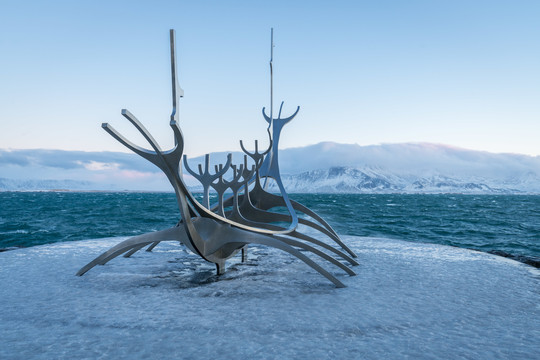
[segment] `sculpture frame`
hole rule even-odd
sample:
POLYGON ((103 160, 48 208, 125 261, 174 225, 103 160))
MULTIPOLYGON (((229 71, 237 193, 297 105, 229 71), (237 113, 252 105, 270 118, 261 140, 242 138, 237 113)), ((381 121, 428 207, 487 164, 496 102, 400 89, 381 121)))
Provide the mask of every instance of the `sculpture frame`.
POLYGON ((261 111, 268 124, 269 147, 261 152, 255 140, 254 151, 249 151, 240 140, 240 146, 245 154, 243 163, 234 165, 230 153, 225 164, 216 165, 212 174, 210 170, 210 155, 206 154, 204 165, 198 164, 198 172, 191 169, 183 152, 184 138, 179 125, 178 102, 185 95, 178 82, 175 43, 175 31, 170 29, 172 97, 172 110, 170 122, 174 138, 174 147, 164 151, 140 121, 125 108, 120 112, 142 135, 152 148, 146 149, 129 141, 107 123, 102 124, 103 129, 126 147, 155 165, 162 170, 174 189, 181 217, 179 222, 174 227, 129 238, 103 253, 78 271, 76 275, 81 276, 97 265, 103 265, 121 254, 127 258, 148 245, 147 251, 151 251, 162 241, 180 241, 191 251, 207 261, 215 264, 218 275, 224 273, 226 260, 241 251, 243 262, 246 258, 248 244, 256 244, 273 247, 289 253, 299 259, 333 283, 337 287, 346 287, 341 281, 303 253, 312 254, 329 262, 352 276, 354 272, 345 262, 352 266, 358 265, 355 253, 347 247, 328 223, 314 212, 303 205, 290 199, 281 180, 278 158, 278 149, 280 134, 284 126, 298 114, 300 107, 289 117, 281 118, 283 102, 280 107, 278 117, 273 118, 273 28, 271 36, 270 81, 270 114, 266 115, 265 108, 261 111), (202 204, 191 194, 183 179, 183 168, 198 180, 203 185, 203 197, 202 204), (310 228, 340 246, 341 250, 298 230, 299 224, 310 228), (265 190, 269 179, 275 181, 280 192, 279 196, 265 190), (210 187, 217 193, 218 201, 210 205, 209 197, 210 187), (288 214, 270 211, 278 207, 286 209, 288 214), (297 216, 297 211, 307 215, 310 219, 297 216), (225 199, 225 192, 232 189, 232 194, 225 199), (233 177, 228 180, 223 177, 230 172, 233 177), (260 183, 265 178, 265 185, 260 183))

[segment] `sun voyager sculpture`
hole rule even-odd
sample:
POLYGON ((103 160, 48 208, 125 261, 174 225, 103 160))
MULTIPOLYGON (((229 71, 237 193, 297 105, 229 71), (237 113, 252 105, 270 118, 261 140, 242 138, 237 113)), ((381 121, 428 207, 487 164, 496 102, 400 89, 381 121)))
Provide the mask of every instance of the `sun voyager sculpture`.
POLYGON ((325 220, 305 206, 289 198, 281 180, 278 161, 278 144, 282 128, 298 114, 299 108, 289 117, 281 118, 282 101, 277 118, 273 118, 273 85, 272 72, 273 50, 273 29, 271 37, 270 75, 271 83, 271 94, 269 114, 262 108, 262 114, 268 125, 269 147, 260 151, 257 140, 251 152, 240 140, 240 146, 245 154, 242 164, 232 164, 232 154, 228 155, 226 162, 211 169, 209 155, 205 156, 204 164, 199 164, 197 171, 191 169, 183 152, 184 138, 179 125, 178 101, 185 94, 178 84, 175 49, 175 30, 170 30, 172 93, 173 106, 170 123, 174 135, 175 145, 171 150, 163 150, 138 119, 125 108, 121 113, 143 136, 152 148, 142 148, 126 139, 107 123, 102 124, 103 129, 129 149, 154 164, 164 172, 174 189, 181 216, 180 221, 174 227, 129 238, 108 250, 80 269, 76 275, 81 276, 97 265, 103 265, 121 254, 128 257, 147 246, 149 252, 162 241, 179 241, 195 254, 216 265, 218 275, 225 272, 225 261, 241 251, 242 261, 246 259, 248 244, 257 244, 277 248, 294 256, 315 270, 338 287, 346 287, 341 281, 305 254, 310 254, 327 261, 352 276, 356 274, 349 266, 359 265, 354 259, 357 255, 346 246, 337 234, 325 220), (198 201, 188 189, 183 179, 182 162, 185 170, 199 181, 203 188, 202 203, 198 201), (269 179, 276 183, 280 193, 276 194, 266 191, 269 179), (299 224, 320 235, 316 238, 299 230, 299 224), (217 202, 210 204, 210 187, 217 193, 217 202), (340 250, 327 242, 339 245, 340 250))

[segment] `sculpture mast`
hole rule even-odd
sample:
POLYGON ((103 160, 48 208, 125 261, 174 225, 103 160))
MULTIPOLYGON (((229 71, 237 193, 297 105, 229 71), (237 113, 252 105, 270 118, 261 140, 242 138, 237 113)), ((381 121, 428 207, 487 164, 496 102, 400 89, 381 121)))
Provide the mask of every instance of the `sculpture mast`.
POLYGON ((271 28, 271 47, 270 68, 270 118, 271 120, 269 126, 269 130, 272 126, 273 114, 273 50, 274 46, 273 37, 273 28, 271 28))
MULTIPOLYGON (((274 46, 273 37, 273 28, 271 28, 271 53, 269 65, 270 65, 270 119, 268 127, 269 134, 273 134, 273 50, 274 46)), ((268 177, 266 177, 263 187, 266 190, 269 184, 268 177)), ((269 165, 273 156, 273 152, 272 151, 267 155, 269 158, 269 165)), ((272 135, 271 141, 274 140, 272 135)))
POLYGON ((176 61, 175 38, 175 29, 170 29, 170 40, 171 62, 171 70, 172 86, 172 90, 173 110, 171 116, 171 120, 178 120, 177 106, 177 102, 179 98, 184 96, 184 90, 179 86, 178 79, 176 61))

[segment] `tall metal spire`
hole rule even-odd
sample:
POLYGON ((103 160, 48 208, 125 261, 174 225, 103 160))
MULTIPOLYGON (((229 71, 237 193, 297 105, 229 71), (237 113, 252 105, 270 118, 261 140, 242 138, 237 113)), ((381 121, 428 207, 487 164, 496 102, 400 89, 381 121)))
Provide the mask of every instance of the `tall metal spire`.
POLYGON ((175 39, 175 30, 170 28, 170 41, 171 63, 172 92, 173 108, 171 116, 171 120, 178 120, 177 106, 177 102, 179 98, 184 96, 184 91, 179 85, 178 80, 176 60, 175 39))
POLYGON ((273 28, 271 28, 271 47, 270 68, 270 118, 271 120, 269 124, 269 130, 272 126, 273 114, 273 50, 274 46, 273 37, 273 28))

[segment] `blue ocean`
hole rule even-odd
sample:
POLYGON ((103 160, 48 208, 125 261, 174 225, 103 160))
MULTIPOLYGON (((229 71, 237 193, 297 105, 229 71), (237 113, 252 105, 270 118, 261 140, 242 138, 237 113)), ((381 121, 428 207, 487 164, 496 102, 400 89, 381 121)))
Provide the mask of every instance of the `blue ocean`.
MULTIPOLYGON (((444 194, 438 195, 372 194, 290 194, 291 198, 307 206, 325 218, 339 234, 381 237, 417 242, 434 243, 478 250, 514 259, 540 268, 540 195, 464 195, 444 194)), ((179 214, 174 193, 98 192, 0 192, 0 249, 5 250, 20 247, 27 247, 56 242, 123 236, 131 236, 170 227, 178 222, 179 214)))

